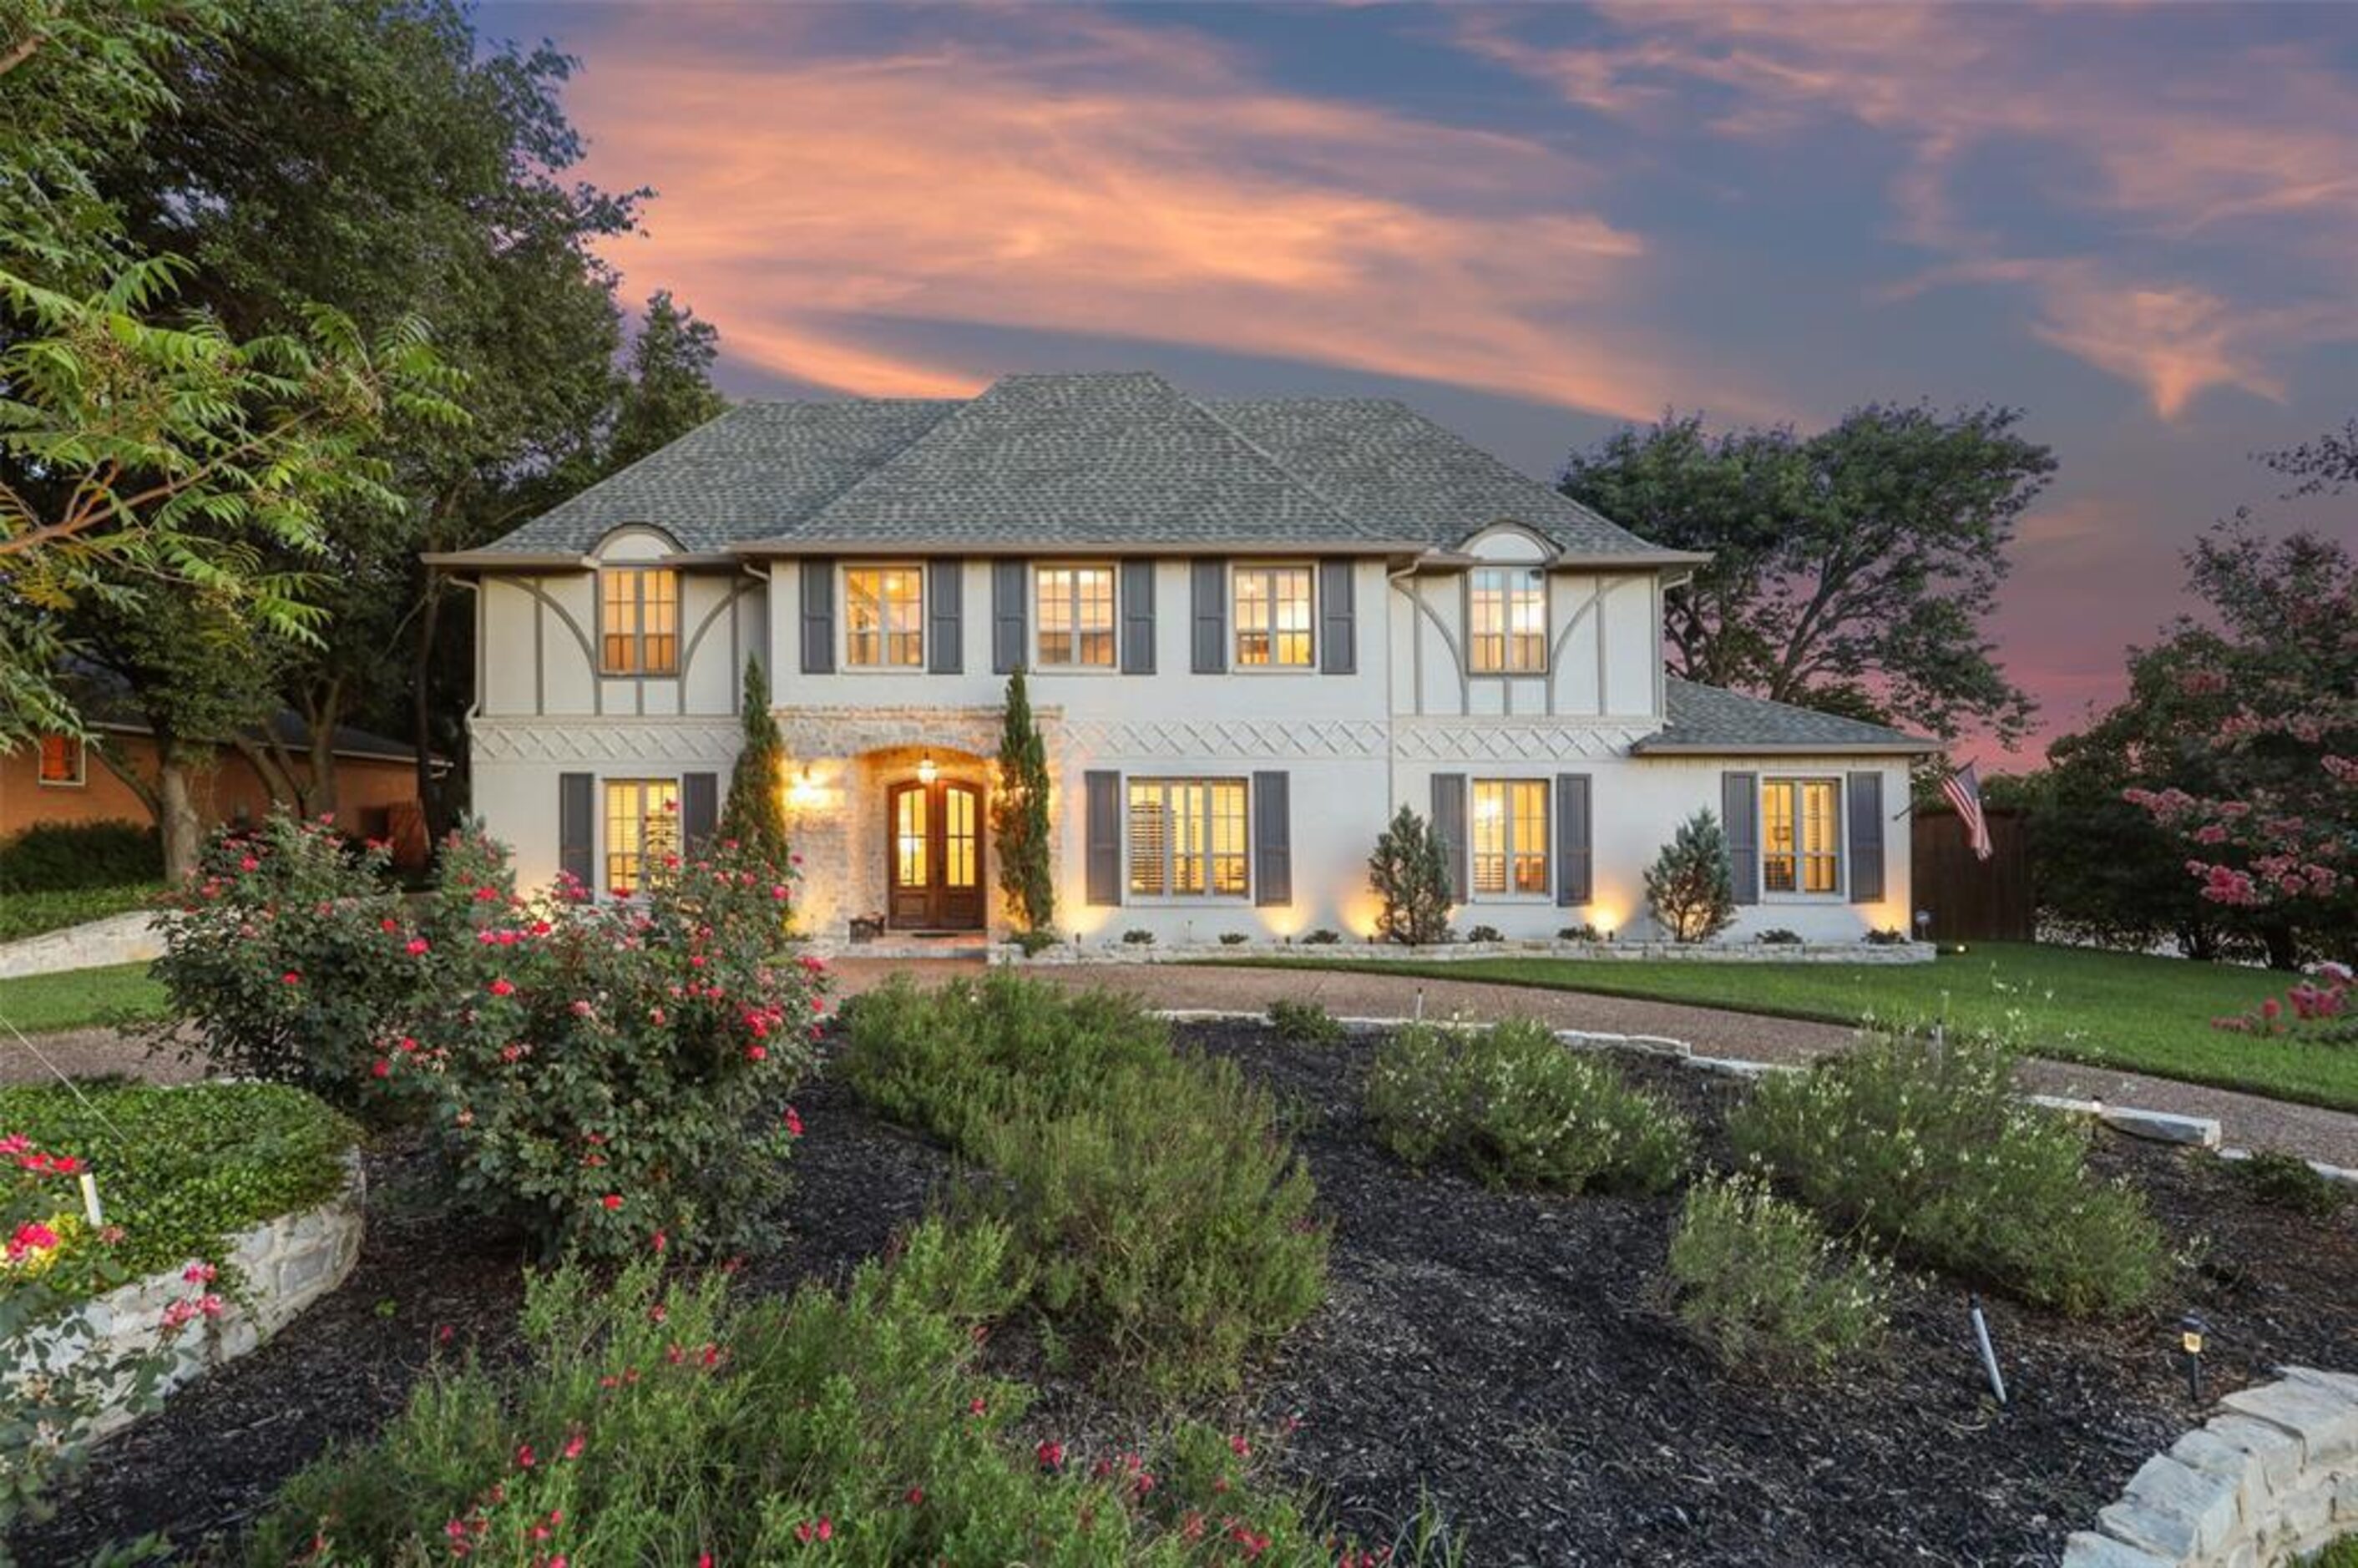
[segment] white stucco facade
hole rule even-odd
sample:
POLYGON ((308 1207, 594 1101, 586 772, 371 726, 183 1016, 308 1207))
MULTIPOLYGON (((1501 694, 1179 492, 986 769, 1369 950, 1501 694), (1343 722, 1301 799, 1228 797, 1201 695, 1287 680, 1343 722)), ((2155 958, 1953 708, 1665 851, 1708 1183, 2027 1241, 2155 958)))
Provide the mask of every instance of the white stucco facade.
MULTIPOLYGON (((1832 888, 1816 893, 1771 892, 1758 864, 1732 940, 1782 927, 1815 942, 1909 925, 1908 751, 1892 744, 1649 753, 1636 748, 1670 724, 1660 640, 1662 596, 1682 568, 1573 564, 1528 529, 1505 523, 1428 557, 1284 552, 1270 558, 1311 568, 1322 601, 1338 570, 1351 584, 1348 622, 1313 611, 1318 651, 1304 668, 1195 669, 1200 565, 1217 558, 1227 583, 1244 554, 1033 551, 1021 557, 1028 593, 1045 562, 1152 563, 1152 616, 1117 619, 1125 655, 1111 668, 1033 668, 1028 677, 1054 771, 1059 929, 1087 943, 1142 927, 1166 942, 1298 936, 1324 926, 1358 940, 1377 914, 1366 866, 1379 833, 1401 804, 1432 814, 1437 777, 1461 779, 1477 811, 1494 780, 1535 783, 1546 802, 1542 884, 1520 892, 1464 891, 1455 924, 1535 938, 1585 924, 1635 937, 1650 935, 1640 878, 1682 818, 1724 806, 1730 775, 1830 781, 1844 817, 1864 798, 1853 778, 1875 777, 1881 887, 1862 897, 1858 822, 1819 823, 1836 848, 1832 888), (1129 863, 1138 846, 1125 820, 1118 897, 1094 899, 1082 805, 1091 774, 1131 781, 1282 779, 1289 897, 1266 899, 1257 842, 1246 846, 1251 873, 1232 895, 1140 892, 1129 863), (1489 563, 1539 571, 1545 591, 1544 666, 1529 674, 1482 674, 1469 654, 1469 573, 1489 563), (1585 895, 1565 903, 1564 842, 1578 827, 1588 852, 1585 895), (1558 779, 1585 779, 1586 823, 1563 821, 1558 779), (1323 643, 1347 635, 1352 656, 1330 660, 1323 643), (1151 662, 1130 652, 1140 635, 1152 637, 1151 662)), ((803 862, 805 929, 839 937, 854 918, 884 913, 892 791, 929 771, 988 795, 1006 676, 994 671, 994 592, 1009 554, 881 548, 871 556, 765 553, 718 559, 684 550, 659 527, 614 529, 579 561, 478 567, 479 697, 471 722, 475 810, 514 850, 523 880, 545 883, 560 868, 563 779, 589 778, 590 865, 607 866, 610 784, 716 775, 723 791, 738 744, 738 680, 747 657, 763 659, 794 762, 779 787, 803 862), (906 566, 939 598, 939 571, 956 575, 958 615, 926 619, 925 668, 858 669, 846 641, 844 570, 860 565, 906 566), (676 670, 659 676, 602 674, 601 574, 635 566, 676 573, 676 670), (811 659, 805 568, 829 575, 830 658, 811 659)), ((982 880, 989 928, 1006 929, 985 845, 982 880)), ((1026 638, 1041 625, 1037 602, 1025 604, 1026 638)))

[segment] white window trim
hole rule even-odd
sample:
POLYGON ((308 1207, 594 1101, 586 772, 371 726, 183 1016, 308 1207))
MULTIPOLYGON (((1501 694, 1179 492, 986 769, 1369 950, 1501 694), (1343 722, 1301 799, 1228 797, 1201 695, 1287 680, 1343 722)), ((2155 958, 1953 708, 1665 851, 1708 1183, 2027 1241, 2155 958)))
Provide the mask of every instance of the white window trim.
POLYGON ((1254 894, 1255 850, 1252 786, 1249 776, 1215 772, 1122 774, 1120 780, 1122 906, 1149 909, 1252 906, 1254 894), (1132 863, 1130 806, 1130 789, 1136 784, 1158 784, 1166 786, 1189 784, 1238 785, 1242 796, 1243 860, 1243 887, 1236 893, 1217 892, 1210 888, 1209 849, 1206 852, 1206 888, 1202 893, 1179 893, 1167 891, 1174 880, 1174 840, 1166 803, 1163 857, 1163 893, 1141 894, 1132 891, 1131 874, 1132 863))
MULTIPOLYGON (((931 586, 927 562, 922 558, 903 559, 888 558, 849 560, 840 564, 838 573, 837 652, 838 671, 857 676, 900 676, 923 675, 928 672, 931 650, 928 643, 931 586), (918 587, 916 612, 917 658, 912 663, 859 663, 852 658, 853 637, 850 623, 849 578, 855 571, 907 570, 915 576, 918 587)), ((880 629, 880 638, 888 640, 892 633, 889 625, 880 629)))
MULTIPOLYGON (((1545 680, 1552 676, 1554 626, 1552 577, 1541 564, 1524 562, 1490 562, 1466 568, 1463 609, 1466 673, 1470 678, 1482 681, 1545 680), (1474 617, 1475 579, 1483 572, 1508 572, 1538 576, 1541 600, 1540 664, 1527 670, 1507 667, 1486 671, 1476 666, 1476 632, 1474 617)), ((1511 650, 1515 639, 1511 631, 1502 631, 1505 649, 1511 650)))
POLYGON ((1059 676, 1106 676, 1122 673, 1124 625, 1120 563, 1111 559, 1076 559, 1039 558, 1030 562, 1030 614, 1027 621, 1029 673, 1059 676), (1040 577, 1044 571, 1103 569, 1109 573, 1113 582, 1111 633, 1114 656, 1108 664, 1095 665, 1078 662, 1049 664, 1040 658, 1040 641, 1043 626, 1040 577))
POLYGON ((678 680, 684 676, 686 650, 681 630, 686 606, 686 575, 676 568, 651 562, 601 561, 595 569, 593 611, 596 677, 601 680, 678 680), (633 574, 636 582, 633 629, 629 634, 639 664, 628 670, 609 668, 606 663, 607 613, 605 588, 609 575, 633 574), (674 647, 670 669, 654 672, 645 667, 645 650, 650 634, 646 630, 646 576, 659 572, 669 576, 673 584, 671 640, 674 647))
POLYGON ((674 845, 674 852, 685 855, 685 774, 641 771, 628 774, 597 775, 595 804, 595 863, 599 872, 598 903, 635 903, 644 901, 646 880, 645 825, 650 818, 643 807, 641 814, 641 866, 638 887, 626 895, 618 895, 613 892, 611 832, 611 814, 608 806, 609 792, 613 785, 638 785, 670 784, 673 792, 674 817, 681 842, 674 845))
POLYGON ((1227 631, 1227 673, 1250 676, 1314 675, 1320 672, 1322 654, 1321 587, 1315 560, 1288 558, 1237 560, 1230 562, 1228 580, 1227 631), (1238 655, 1242 629, 1238 612, 1238 579, 1244 574, 1300 569, 1309 579, 1308 658, 1303 664, 1246 664, 1238 655))
MULTIPOLYGON (((1848 852, 1848 804, 1843 775, 1810 772, 1761 774, 1756 802, 1757 872, 1761 903, 1811 905, 1847 903, 1851 866, 1848 852), (1797 786, 1811 783, 1827 784, 1833 787, 1832 851, 1835 867, 1834 888, 1829 892, 1779 891, 1768 888, 1767 866, 1768 861, 1767 792, 1771 785, 1797 786)), ((1801 797, 1797 787, 1794 801, 1796 829, 1796 881, 1801 881, 1807 847, 1801 809, 1801 797)))
POLYGON ((1467 778, 1466 840, 1468 894, 1461 903, 1470 905, 1552 905, 1558 868, 1556 806, 1552 775, 1491 774, 1467 778), (1511 813, 1509 817, 1506 852, 1509 891, 1486 894, 1474 891, 1474 826, 1480 785, 1487 784, 1536 784, 1541 786, 1541 816, 1546 825, 1547 840, 1541 856, 1547 886, 1541 892, 1518 892, 1511 890, 1516 845, 1513 838, 1511 813))
POLYGON ((74 748, 75 773, 71 779, 52 779, 41 776, 40 741, 37 741, 35 749, 35 764, 36 781, 38 787, 55 789, 86 789, 88 785, 88 744, 86 741, 71 736, 63 736, 74 748))

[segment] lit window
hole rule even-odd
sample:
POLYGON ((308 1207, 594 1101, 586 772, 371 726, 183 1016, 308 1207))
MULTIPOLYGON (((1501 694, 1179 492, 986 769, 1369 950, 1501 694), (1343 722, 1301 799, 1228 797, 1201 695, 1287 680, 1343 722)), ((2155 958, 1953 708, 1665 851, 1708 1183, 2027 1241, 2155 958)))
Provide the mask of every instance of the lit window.
POLYGON ((1545 894, 1549 892, 1548 784, 1542 780, 1476 780, 1472 785, 1471 862, 1473 891, 1476 895, 1545 894))
POLYGON ((679 842, 678 786, 676 779, 611 780, 605 784, 606 850, 606 887, 616 897, 630 897, 642 890, 650 872, 677 854, 679 842))
POLYGON ((845 570, 847 613, 847 663, 855 667, 885 668, 922 668, 924 662, 924 569, 919 565, 850 568, 845 570))
POLYGON ((1037 664, 1043 667, 1111 667, 1116 664, 1115 571, 1111 566, 1050 566, 1037 568, 1035 578, 1038 615, 1037 664))
POLYGON ((1763 886, 1768 892, 1831 894, 1840 892, 1840 827, 1837 781, 1829 779, 1768 780, 1762 784, 1762 827, 1763 886))
POLYGON ((678 573, 668 569, 609 568, 600 570, 601 671, 610 675, 673 675, 677 669, 678 573))
POLYGON ((1546 592, 1542 572, 1532 568, 1478 568, 1470 573, 1469 600, 1472 669, 1478 674, 1542 674, 1546 666, 1546 592))
POLYGON ((86 754, 83 742, 79 738, 59 734, 45 734, 39 740, 38 782, 45 786, 82 786, 85 783, 86 754))
POLYGON ((1242 667, 1308 667, 1314 663, 1313 572, 1307 566, 1238 568, 1234 575, 1234 607, 1236 628, 1236 663, 1242 667))
POLYGON ((1134 779, 1128 790, 1130 890, 1135 896, 1243 896, 1247 891, 1246 786, 1242 780, 1134 779))

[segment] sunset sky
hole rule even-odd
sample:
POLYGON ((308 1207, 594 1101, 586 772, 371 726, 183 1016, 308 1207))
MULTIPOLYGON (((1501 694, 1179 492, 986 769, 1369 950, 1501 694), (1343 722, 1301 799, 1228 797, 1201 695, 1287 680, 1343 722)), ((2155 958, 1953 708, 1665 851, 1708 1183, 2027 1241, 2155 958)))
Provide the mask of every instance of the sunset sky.
POLYGON ((2062 470, 2025 526, 1996 634, 2042 707, 2042 741, 2119 691, 2123 650, 2180 608, 2179 551, 2210 522, 2250 502, 2268 519, 2351 529, 2351 506, 2296 508, 2248 454, 2312 438, 2358 412, 2358 8, 2337 5, 1708 9, 1447 5, 829 7, 487 4, 487 36, 554 40, 583 62, 566 101, 601 183, 656 188, 644 234, 611 250, 633 296, 667 287, 723 331, 723 384, 737 395, 963 395, 1010 370, 1152 368, 1200 394, 1322 393, 1401 396, 1531 471, 1552 476, 1568 450, 1671 405, 1724 422, 1824 423, 1866 400, 2019 405, 2062 470))

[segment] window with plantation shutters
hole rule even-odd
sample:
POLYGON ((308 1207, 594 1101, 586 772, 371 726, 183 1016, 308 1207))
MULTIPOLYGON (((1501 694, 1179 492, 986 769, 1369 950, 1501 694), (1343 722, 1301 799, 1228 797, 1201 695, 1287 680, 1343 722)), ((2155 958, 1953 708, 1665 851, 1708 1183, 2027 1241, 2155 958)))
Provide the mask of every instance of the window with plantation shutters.
POLYGON ((1128 786, 1129 892, 1139 898, 1243 897, 1249 887, 1247 788, 1242 779, 1132 778, 1128 786))

